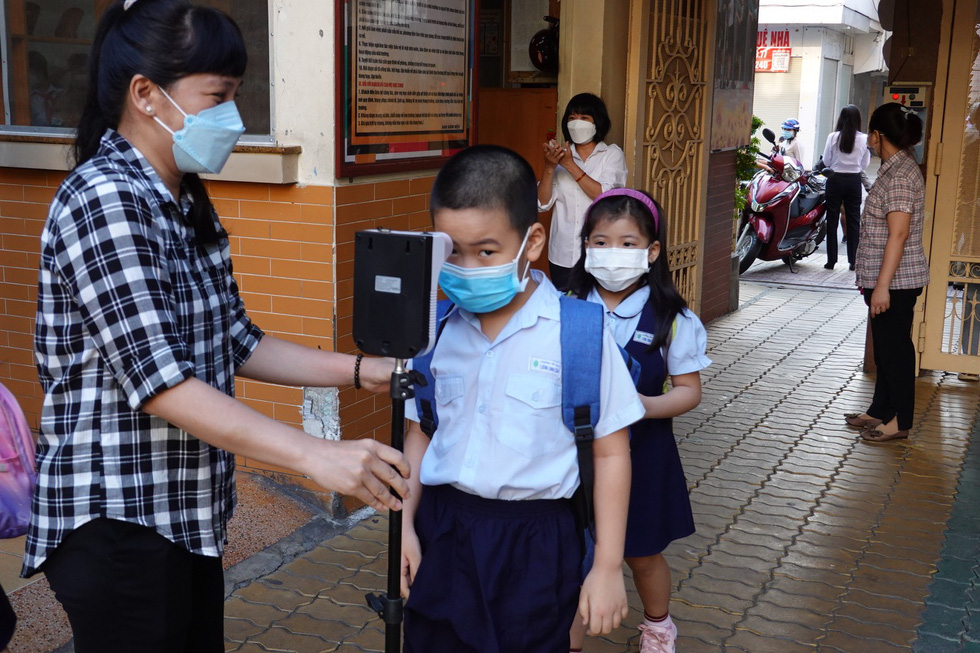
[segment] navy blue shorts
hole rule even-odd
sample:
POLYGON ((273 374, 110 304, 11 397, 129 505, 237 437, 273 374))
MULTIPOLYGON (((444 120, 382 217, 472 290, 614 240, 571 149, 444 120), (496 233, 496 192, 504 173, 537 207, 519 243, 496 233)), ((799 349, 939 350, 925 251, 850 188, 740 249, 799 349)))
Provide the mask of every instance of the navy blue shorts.
POLYGON ((424 487, 414 524, 424 553, 405 607, 405 653, 512 653, 518 651, 566 653, 569 649, 569 629, 577 611, 582 551, 570 500, 501 501, 484 499, 445 485, 424 487))

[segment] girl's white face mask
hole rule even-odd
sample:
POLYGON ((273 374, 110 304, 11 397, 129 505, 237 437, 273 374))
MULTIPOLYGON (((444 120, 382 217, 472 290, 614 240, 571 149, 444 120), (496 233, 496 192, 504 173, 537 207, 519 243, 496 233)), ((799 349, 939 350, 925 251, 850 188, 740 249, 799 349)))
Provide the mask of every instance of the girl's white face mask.
POLYGON ((587 247, 586 251, 585 270, 594 277, 601 286, 611 292, 616 292, 626 289, 648 272, 650 268, 648 248, 625 248, 587 247))

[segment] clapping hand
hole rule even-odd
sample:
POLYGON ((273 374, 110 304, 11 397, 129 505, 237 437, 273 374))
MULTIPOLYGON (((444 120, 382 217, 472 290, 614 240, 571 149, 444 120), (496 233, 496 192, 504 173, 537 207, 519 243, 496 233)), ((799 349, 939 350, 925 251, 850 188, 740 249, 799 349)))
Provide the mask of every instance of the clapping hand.
POLYGON ((550 168, 555 168, 561 161, 563 157, 567 154, 567 150, 560 146, 553 140, 552 140, 543 144, 543 148, 545 159, 545 165, 550 168))

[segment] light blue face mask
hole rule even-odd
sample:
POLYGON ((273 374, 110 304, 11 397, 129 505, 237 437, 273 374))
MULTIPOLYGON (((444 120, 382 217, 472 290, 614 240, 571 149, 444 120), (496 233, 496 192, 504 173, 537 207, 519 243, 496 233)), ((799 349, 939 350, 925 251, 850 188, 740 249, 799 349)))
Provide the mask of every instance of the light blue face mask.
POLYGON ((166 129, 174 138, 173 151, 177 168, 184 173, 216 173, 220 172, 233 150, 240 136, 246 131, 234 101, 229 101, 201 111, 195 115, 188 115, 163 89, 159 88, 163 94, 184 117, 183 127, 174 133, 159 117, 154 116, 154 120, 166 129))
POLYGON ((444 262, 439 278, 439 285, 451 301, 458 306, 474 314, 489 313, 509 304, 517 294, 525 289, 529 280, 528 271, 530 263, 528 262, 520 278, 518 278, 518 263, 528 238, 529 230, 525 236, 516 258, 511 262, 498 266, 467 268, 444 262))
POLYGON ((796 135, 795 131, 791 130, 782 130, 782 137, 786 140, 792 140, 795 136, 796 135))

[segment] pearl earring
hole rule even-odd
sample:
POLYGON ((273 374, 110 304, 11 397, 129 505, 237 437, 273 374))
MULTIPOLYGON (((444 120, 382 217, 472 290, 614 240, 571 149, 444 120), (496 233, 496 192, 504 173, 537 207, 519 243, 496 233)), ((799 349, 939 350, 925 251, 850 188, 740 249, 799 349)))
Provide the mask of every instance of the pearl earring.
POLYGON ((153 112, 153 108, 150 106, 146 106, 145 108, 146 112, 151 113, 153 112))

